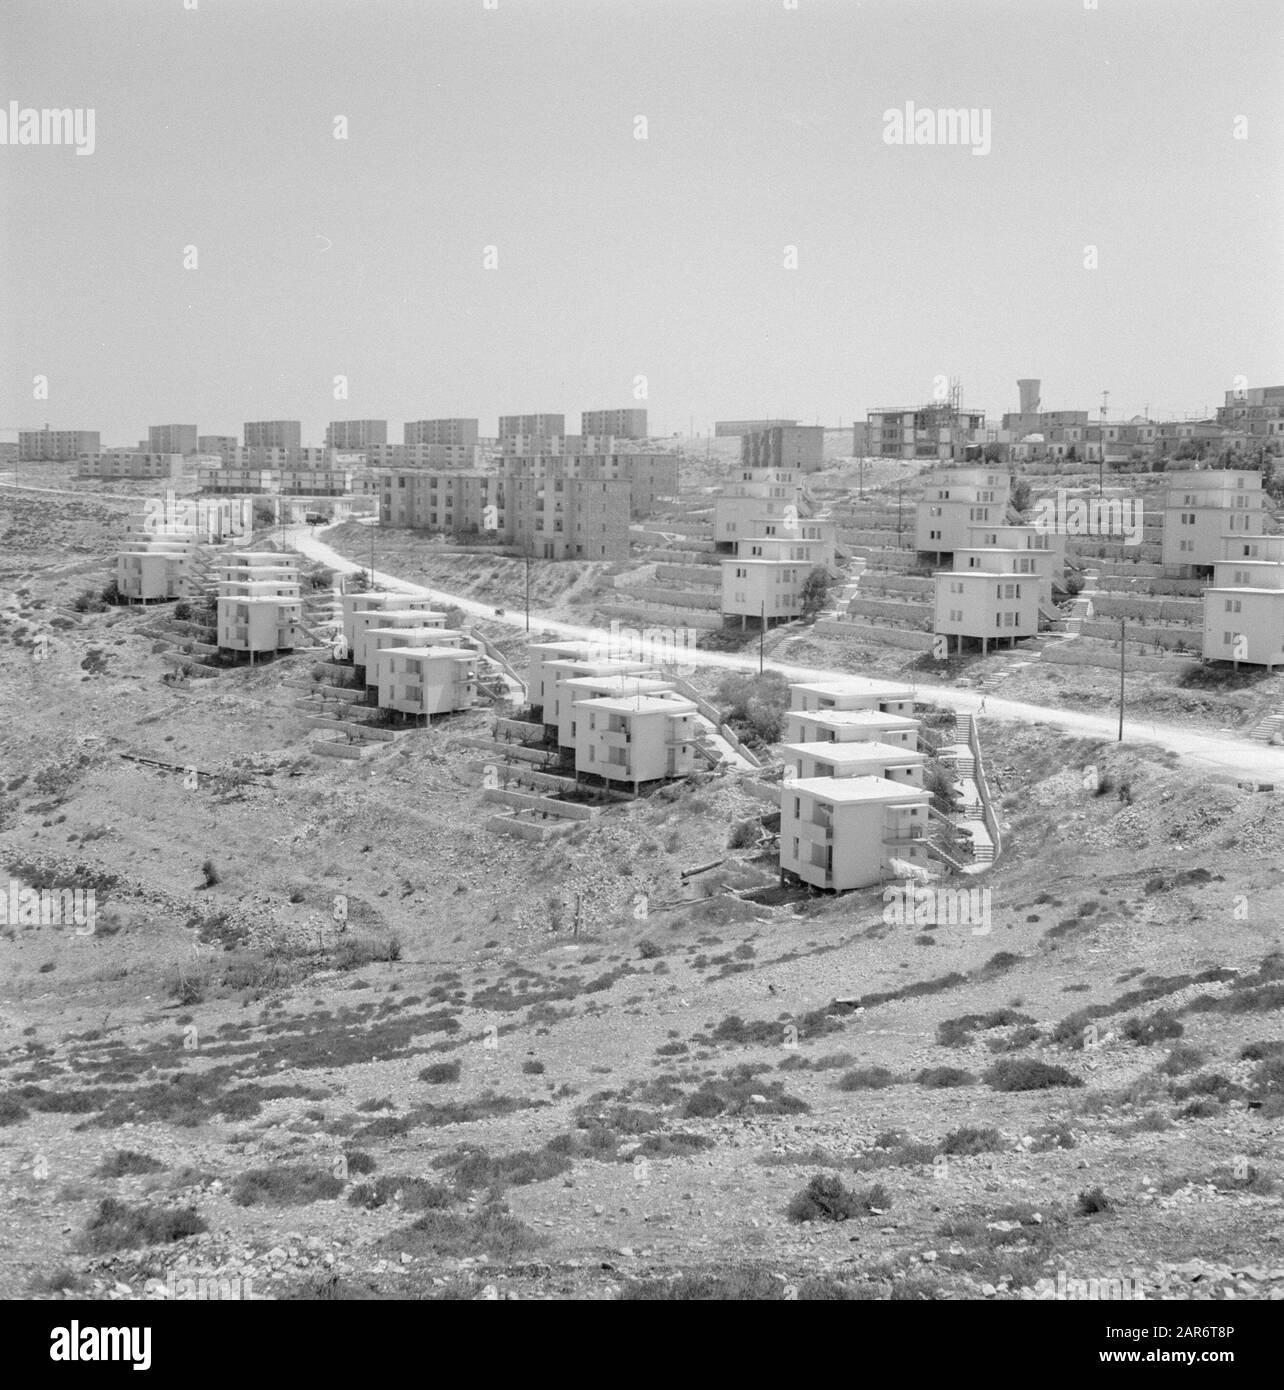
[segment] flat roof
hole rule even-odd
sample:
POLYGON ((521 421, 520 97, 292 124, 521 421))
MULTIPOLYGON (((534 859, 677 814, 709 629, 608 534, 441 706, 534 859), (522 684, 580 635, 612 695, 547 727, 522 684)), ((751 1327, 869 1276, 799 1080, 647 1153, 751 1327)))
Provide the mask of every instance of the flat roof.
POLYGON ((363 614, 359 612, 353 615, 355 617, 368 617, 381 622, 393 619, 412 618, 421 624, 426 616, 435 616, 445 618, 445 613, 421 609, 382 609, 363 614))
POLYGON ((863 725, 890 728, 900 728, 919 727, 920 721, 915 718, 873 710, 842 711, 838 710, 786 710, 786 718, 793 717, 819 723, 827 723, 842 726, 863 725))
POLYGON ((476 661, 476 653, 470 650, 463 650, 457 647, 439 646, 413 646, 409 647, 383 649, 390 654, 400 657, 435 658, 449 658, 472 661, 476 661))
POLYGON ((677 715, 693 713, 697 708, 694 702, 682 698, 670 699, 655 695, 644 695, 638 698, 603 697, 577 702, 577 707, 587 707, 613 713, 628 714, 662 712, 677 715))
POLYGON ((899 745, 891 745, 875 741, 860 743, 836 743, 823 741, 791 743, 782 745, 787 751, 810 757, 815 757, 838 763, 876 762, 897 763, 922 763, 928 759, 925 753, 911 750, 899 745))
POLYGON ((901 699, 914 697, 912 687, 902 687, 864 677, 853 676, 849 679, 791 683, 789 688, 824 694, 868 694, 887 699, 901 699))
POLYGON ((1284 587, 1277 588, 1258 586, 1208 586, 1203 593, 1212 593, 1233 595, 1250 594, 1284 594, 1284 587))
POLYGON ((931 794, 924 789, 910 788, 882 777, 862 776, 849 778, 818 778, 800 779, 789 784, 790 790, 816 796, 835 803, 854 803, 875 801, 914 804, 926 804, 931 794))
POLYGON ((645 692, 673 689, 672 683, 656 678, 623 674, 613 674, 601 676, 588 676, 571 678, 558 682, 559 685, 579 689, 599 691, 604 695, 614 691, 625 693, 634 690, 645 692))

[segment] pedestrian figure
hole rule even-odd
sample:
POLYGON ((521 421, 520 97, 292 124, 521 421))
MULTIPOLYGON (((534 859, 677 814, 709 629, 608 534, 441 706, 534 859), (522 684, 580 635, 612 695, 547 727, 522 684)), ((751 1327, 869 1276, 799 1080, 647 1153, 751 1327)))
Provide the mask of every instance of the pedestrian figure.
POLYGON ((979 708, 979 712, 985 712, 986 704, 986 696, 983 694, 981 699, 979 708))

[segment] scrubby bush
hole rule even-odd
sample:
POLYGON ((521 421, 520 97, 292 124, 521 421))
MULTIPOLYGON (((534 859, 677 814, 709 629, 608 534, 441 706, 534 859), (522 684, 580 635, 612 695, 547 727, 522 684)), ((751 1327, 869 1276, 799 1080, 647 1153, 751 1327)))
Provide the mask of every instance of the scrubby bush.
POLYGON ((1083 1081, 1061 1066, 1027 1058, 1004 1058, 992 1065, 984 1075, 985 1082, 993 1089, 1004 1092, 1033 1091, 1055 1087, 1082 1087, 1083 1081))
POLYGON ((432 1063, 419 1072, 419 1079, 430 1084, 443 1084, 459 1080, 461 1072, 461 1064, 458 1059, 444 1062, 432 1063))
POLYGON ((866 1193, 862 1194, 848 1189, 836 1174, 818 1174, 812 1178, 804 1189, 795 1195, 786 1208, 787 1217, 793 1222, 842 1221, 865 1215, 875 1209, 882 1211, 890 1208, 890 1199, 882 1184, 876 1184, 866 1193))
POLYGON ((881 1066, 873 1066, 852 1069, 844 1073, 836 1084, 838 1089, 845 1091, 868 1089, 883 1089, 896 1083, 896 1076, 888 1069, 881 1066))
POLYGON ((930 1089, 967 1086, 975 1084, 977 1079, 973 1074, 962 1069, 953 1067, 935 1067, 920 1071, 915 1078, 918 1084, 930 1089))

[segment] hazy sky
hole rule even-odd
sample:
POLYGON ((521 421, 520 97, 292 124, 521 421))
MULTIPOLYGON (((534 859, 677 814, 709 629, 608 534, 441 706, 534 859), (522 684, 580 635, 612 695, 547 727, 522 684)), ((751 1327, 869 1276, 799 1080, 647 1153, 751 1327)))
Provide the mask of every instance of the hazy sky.
POLYGON ((1044 408, 1098 408, 1108 387, 1111 415, 1199 412, 1242 374, 1251 386, 1284 382, 1280 307, 1284 300, 1284 3, 1272 0, 952 0, 738 0, 270 0, 267 0, 0 0, 0 106, 94 108, 95 148, 0 146, 0 427, 100 428, 104 444, 134 443, 152 422, 197 422, 203 433, 239 434, 244 419, 302 418, 305 442, 319 443, 329 418, 388 417, 394 442, 404 419, 475 414, 489 434, 499 413, 563 412, 646 404, 654 433, 707 428, 716 417, 777 414, 837 425, 880 405, 925 401, 937 375, 961 377, 964 401, 993 413, 1016 408, 1016 377, 1042 377, 1044 408), (885 144, 884 111, 905 106, 989 110, 989 148, 885 144), (32 399, 34 375, 49 377, 49 400, 32 399), (349 399, 333 399, 335 376, 349 377, 349 399))

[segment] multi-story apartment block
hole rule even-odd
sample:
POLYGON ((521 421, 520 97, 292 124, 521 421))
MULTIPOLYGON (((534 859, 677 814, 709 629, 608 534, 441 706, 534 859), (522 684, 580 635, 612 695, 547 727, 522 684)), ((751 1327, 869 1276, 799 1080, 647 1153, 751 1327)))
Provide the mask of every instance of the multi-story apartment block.
POLYGON ((577 710, 583 701, 598 698, 636 699, 641 696, 657 696, 673 690, 672 684, 656 675, 617 674, 576 676, 558 681, 554 705, 557 715, 557 741, 559 748, 575 747, 577 734, 577 710))
POLYGON ((217 600, 217 623, 218 645, 221 649, 254 654, 293 650, 299 643, 302 619, 302 604, 300 599, 273 597, 241 597, 220 595, 217 600))
POLYGON ((453 533, 500 530, 501 489, 498 475, 477 470, 443 471, 400 469, 380 470, 376 475, 379 487, 381 525, 453 533))
POLYGON ((1219 427, 1241 432, 1254 442, 1284 439, 1284 386, 1272 386, 1226 391, 1224 404, 1216 410, 1216 422, 1219 427))
POLYGON ((260 447, 290 449, 297 449, 301 447, 301 422, 296 420, 265 421, 245 422, 243 426, 243 443, 246 448, 260 447))
POLYGON ((200 466, 197 471, 198 486, 202 492, 217 494, 238 493, 312 497, 348 496, 354 491, 354 472, 351 468, 287 469, 264 467, 245 467, 223 464, 200 466))
POLYGON ((1261 473, 1236 470, 1194 470, 1166 473, 1161 560, 1167 574, 1179 577, 1196 577, 1207 573, 1222 558, 1226 535, 1248 537, 1263 533, 1264 506, 1261 473))
POLYGON ((503 416, 499 417, 498 435, 501 440, 507 436, 521 435, 530 436, 547 436, 561 439, 566 435, 564 414, 532 414, 503 416))
POLYGON ((985 429, 985 412, 968 410, 948 403, 934 403, 917 408, 883 407, 866 413, 870 453, 880 457, 946 460, 963 457, 967 445, 973 442, 976 432, 985 429))
POLYGON ((775 622, 792 620, 802 615, 806 582, 814 570, 822 565, 826 545, 820 540, 808 541, 784 535, 780 537, 753 537, 738 541, 735 556, 722 558, 721 611, 724 616, 740 616, 744 627, 750 615, 768 626, 775 622))
POLYGON ((223 456, 228 452, 239 448, 236 436, 208 435, 198 437, 197 446, 197 453, 223 456))
MULTIPOLYGON (((1239 662, 1271 668, 1284 664, 1284 560, 1238 558, 1215 564, 1212 585, 1203 591, 1203 637, 1202 654, 1205 659, 1239 662)), ((1260 539, 1284 543, 1284 535, 1260 539)), ((1232 544, 1244 544, 1237 537, 1232 544)))
MULTIPOLYGON (((446 615, 433 607, 433 600, 425 596, 413 596, 393 592, 368 590, 359 592, 344 592, 340 598, 342 630, 348 653, 355 652, 357 633, 356 615, 371 614, 387 611, 416 611, 422 619, 421 626, 441 629, 445 629, 446 615)), ((365 623, 360 630, 364 632, 371 624, 365 623)))
POLYGON ((477 692, 477 654, 452 645, 391 646, 380 651, 377 674, 378 707, 428 719, 433 715, 472 708, 477 692))
POLYGON ((969 527, 965 548, 1004 548, 1042 552, 1048 556, 1049 574, 1054 585, 1064 584, 1067 532, 1053 524, 1019 524, 1011 522, 969 527))
POLYGON ((625 439, 648 439, 647 409, 628 409, 586 411, 581 413, 581 434, 585 436, 613 436, 625 439))
POLYGON ((403 443, 410 446, 421 445, 452 446, 458 448, 475 448, 479 441, 479 423, 476 418, 460 418, 428 419, 406 422, 403 427, 403 443))
POLYGON ((293 650, 302 634, 302 601, 296 588, 291 596, 259 592, 248 596, 238 590, 245 585, 265 584, 287 589, 298 584, 300 557, 292 552, 262 551, 234 551, 223 554, 217 567, 219 590, 217 601, 217 642, 220 649, 251 654, 293 650))
POLYGON ((741 436, 741 462, 743 467, 759 470, 788 470, 804 473, 819 471, 823 466, 824 440, 824 428, 820 426, 779 426, 748 432, 741 436))
POLYGON ((786 766, 785 795, 791 782, 819 777, 847 777, 864 776, 881 777, 903 785, 923 787, 927 755, 901 746, 876 742, 821 742, 785 744, 786 766))
POLYGON ((763 534, 763 523, 784 523, 786 531, 791 530, 810 509, 804 501, 801 488, 801 474, 796 470, 758 470, 742 467, 738 477, 727 485, 714 501, 714 542, 719 551, 732 552, 739 540, 763 534))
MULTIPOLYGON (((647 661, 596 656, 590 651, 581 656, 558 656, 547 650, 539 657, 532 656, 532 671, 538 662, 540 684, 542 719, 546 737, 559 742, 559 747, 572 747, 572 743, 561 744, 560 740, 567 729, 574 736, 573 714, 568 727, 567 717, 580 692, 566 685, 568 681, 588 678, 599 679, 615 677, 638 679, 661 679, 657 670, 647 661)), ((533 683, 530 688, 532 704, 536 688, 533 683)))
POLYGON ((567 661, 585 660, 601 649, 601 645, 585 639, 570 639, 559 641, 528 644, 527 696, 532 719, 536 722, 544 722, 547 730, 550 724, 555 728, 557 724, 556 711, 552 709, 558 681, 567 678, 560 664, 567 661), (543 721, 542 715, 546 706, 550 707, 552 718, 543 721))
POLYGON ((119 594, 127 600, 144 602, 180 598, 187 592, 192 569, 192 561, 199 544, 194 536, 165 532, 157 532, 144 539, 131 541, 116 557, 116 587, 119 594))
POLYGON ((501 516, 505 540, 533 557, 554 560, 574 559, 615 562, 628 559, 631 486, 628 482, 562 477, 542 478, 511 476, 504 479, 505 508, 501 516))
POLYGON ((1012 566, 1036 564, 1036 553, 994 549, 955 552, 955 570, 935 572, 935 634, 957 637, 960 652, 963 638, 979 639, 985 652, 991 639, 1010 638, 1013 645, 1018 638, 1032 637, 1038 634, 1040 582, 1038 575, 1012 566), (966 568, 958 567, 966 556, 966 568))
POLYGON ((1050 551, 1012 547, 987 546, 962 548, 953 552, 953 570, 957 573, 968 573, 976 571, 1024 576, 1035 581, 1038 602, 1052 604, 1053 557, 1050 551))
POLYGON ((19 431, 18 446, 18 458, 20 462, 58 462, 78 459, 83 454, 97 454, 101 452, 100 433, 96 431, 74 430, 52 430, 47 427, 41 430, 19 431))
POLYGON ((868 886, 899 875, 906 863, 926 867, 928 860, 926 836, 930 799, 928 791, 875 776, 825 777, 799 779, 781 787, 780 872, 824 890, 844 891, 868 886))
POLYGON ((77 478, 123 479, 128 478, 158 478, 177 480, 184 476, 185 459, 182 453, 163 453, 112 451, 82 454, 77 461, 77 478))
POLYGON ((688 775, 693 768, 696 706, 693 701, 664 695, 646 695, 624 698, 601 697, 576 702, 575 766, 577 775, 586 774, 631 785, 636 792, 643 783, 688 775))
POLYGON ((773 418, 763 418, 761 419, 751 419, 716 421, 714 431, 715 437, 727 437, 742 436, 748 433, 780 427, 795 427, 799 422, 795 419, 773 418))
POLYGON ((415 600, 399 595, 402 601, 396 606, 357 609, 350 613, 344 612, 344 633, 354 665, 365 670, 368 678, 373 666, 373 653, 378 650, 378 643, 368 640, 372 631, 431 628, 445 630, 445 615, 428 606, 431 601, 423 598, 415 600))
POLYGON ((197 425, 175 424, 148 426, 148 452, 158 454, 190 454, 199 452, 197 425))
POLYGON ((790 710, 807 711, 849 711, 865 709, 912 718, 914 703, 913 689, 853 676, 829 681, 793 683, 790 687, 790 710))
POLYGON ((517 454, 504 457, 501 463, 502 477, 573 478, 603 481, 624 481, 630 484, 630 511, 634 517, 650 515, 660 500, 677 498, 679 488, 679 460, 677 455, 666 453, 587 453, 583 454, 517 454))
POLYGON ((332 421, 327 426, 325 444, 327 448, 358 451, 372 445, 385 445, 387 441, 387 421, 379 419, 332 421))
POLYGON ((384 444, 367 444, 353 455, 373 469, 478 470, 483 460, 481 447, 474 445, 450 444, 384 444))
POLYGON ((954 469, 928 475, 924 496, 916 506, 915 547, 919 552, 950 553, 969 544, 972 527, 993 526, 1008 520, 1011 474, 1006 469, 986 468, 954 469))
MULTIPOLYGON (((362 635, 362 640, 367 662, 363 669, 366 687, 376 687, 379 683, 383 652, 394 648, 411 647, 462 647, 463 631, 420 623, 412 626, 368 626, 362 635)), ((431 618, 437 615, 429 613, 421 616, 431 618)))
POLYGON ((917 751, 920 723, 918 719, 867 708, 854 710, 800 709, 788 711, 785 718, 785 741, 792 743, 815 743, 879 742, 917 751))

